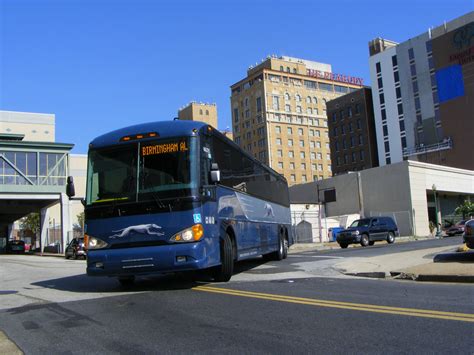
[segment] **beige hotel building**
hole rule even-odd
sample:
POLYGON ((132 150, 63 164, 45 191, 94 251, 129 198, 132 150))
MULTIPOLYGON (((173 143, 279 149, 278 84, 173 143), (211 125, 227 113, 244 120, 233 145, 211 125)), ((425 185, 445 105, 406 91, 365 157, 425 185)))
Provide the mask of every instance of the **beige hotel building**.
POLYGON ((254 67, 250 67, 245 78, 231 86, 231 101, 233 136, 236 143, 255 157, 286 177, 290 185, 318 180, 332 176, 330 149, 326 108, 326 102, 353 91, 363 86, 363 82, 361 78, 333 73, 331 65, 296 58, 271 56, 254 67))

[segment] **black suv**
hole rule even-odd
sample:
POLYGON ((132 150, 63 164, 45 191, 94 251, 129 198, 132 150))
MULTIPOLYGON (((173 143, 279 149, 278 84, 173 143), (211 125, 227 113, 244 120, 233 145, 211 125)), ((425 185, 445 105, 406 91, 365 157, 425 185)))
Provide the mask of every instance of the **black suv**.
POLYGON ((339 232, 336 239, 341 248, 347 248, 348 244, 359 243, 364 247, 369 245, 373 245, 375 241, 386 241, 390 244, 395 241, 395 237, 399 236, 398 227, 391 217, 373 217, 356 220, 348 228, 339 232))

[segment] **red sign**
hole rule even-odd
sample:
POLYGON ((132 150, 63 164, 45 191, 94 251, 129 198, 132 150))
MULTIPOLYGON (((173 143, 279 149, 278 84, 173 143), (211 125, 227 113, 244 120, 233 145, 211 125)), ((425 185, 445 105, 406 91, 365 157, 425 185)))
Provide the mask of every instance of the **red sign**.
POLYGON ((335 81, 345 83, 356 85, 363 86, 363 78, 339 74, 335 73, 327 72, 311 69, 307 69, 307 75, 313 77, 322 79, 335 81))

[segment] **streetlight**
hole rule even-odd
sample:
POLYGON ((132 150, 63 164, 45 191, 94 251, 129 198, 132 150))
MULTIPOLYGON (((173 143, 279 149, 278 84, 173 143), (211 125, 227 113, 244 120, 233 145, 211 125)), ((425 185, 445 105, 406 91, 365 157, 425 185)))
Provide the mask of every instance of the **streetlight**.
POLYGON ((434 193, 435 210, 435 214, 436 232, 436 237, 439 237, 440 235, 439 225, 438 216, 438 212, 437 197, 437 193, 436 186, 434 183, 432 186, 432 189, 434 193))

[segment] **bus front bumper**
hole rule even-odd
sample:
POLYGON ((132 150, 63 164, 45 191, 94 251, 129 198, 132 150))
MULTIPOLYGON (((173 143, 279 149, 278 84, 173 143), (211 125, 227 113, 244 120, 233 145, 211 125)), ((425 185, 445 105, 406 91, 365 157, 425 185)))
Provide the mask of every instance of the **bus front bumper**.
POLYGON ((88 250, 87 267, 87 274, 90 276, 115 276, 138 275, 186 271, 204 269, 219 264, 218 253, 219 249, 213 252, 211 246, 204 241, 201 242, 130 248, 114 249, 92 250, 88 250))

